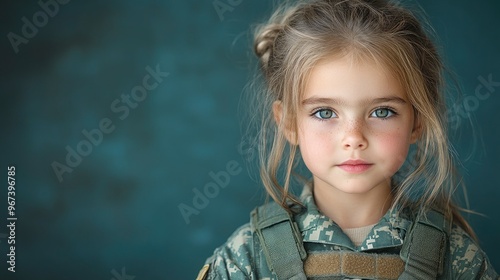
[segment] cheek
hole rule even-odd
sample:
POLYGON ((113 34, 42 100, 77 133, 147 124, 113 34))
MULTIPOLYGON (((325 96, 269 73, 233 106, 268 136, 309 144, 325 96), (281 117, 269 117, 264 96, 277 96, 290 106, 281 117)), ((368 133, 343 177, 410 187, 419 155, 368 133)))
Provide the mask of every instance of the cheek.
POLYGON ((318 153, 321 148, 322 150, 323 140, 322 142, 322 137, 316 133, 306 132, 302 132, 300 133, 299 134, 299 146, 303 156, 313 156, 318 153))
POLYGON ((333 154, 332 135, 333 132, 329 132, 320 130, 313 129, 312 130, 310 126, 309 129, 299 131, 299 145, 303 160, 306 164, 314 162, 318 162, 322 160, 322 158, 329 158, 333 154))
POLYGON ((391 171, 395 173, 403 164, 406 159, 410 144, 407 135, 403 134, 398 131, 395 131, 391 133, 386 133, 379 135, 377 143, 380 151, 380 156, 384 157, 387 161, 390 166, 391 171))

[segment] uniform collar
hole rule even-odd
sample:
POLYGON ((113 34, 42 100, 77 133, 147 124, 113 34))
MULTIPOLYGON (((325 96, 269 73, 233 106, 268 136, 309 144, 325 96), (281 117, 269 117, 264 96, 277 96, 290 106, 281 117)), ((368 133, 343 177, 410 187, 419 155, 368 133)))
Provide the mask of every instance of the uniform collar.
POLYGON ((295 217, 295 219, 302 234, 304 242, 320 243, 334 245, 355 251, 363 251, 394 247, 400 247, 403 243, 405 235, 412 222, 405 213, 407 211, 401 211, 389 210, 372 229, 360 247, 356 247, 337 224, 319 211, 315 203, 311 186, 306 184, 300 198, 306 209, 295 217))

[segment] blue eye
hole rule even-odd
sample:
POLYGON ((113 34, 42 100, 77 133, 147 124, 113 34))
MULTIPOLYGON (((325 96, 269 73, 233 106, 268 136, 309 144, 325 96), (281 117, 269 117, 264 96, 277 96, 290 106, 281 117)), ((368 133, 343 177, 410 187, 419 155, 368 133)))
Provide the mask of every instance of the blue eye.
POLYGON ((330 119, 336 117, 336 114, 330 109, 319 109, 321 110, 317 110, 314 114, 315 117, 319 119, 325 120, 326 119, 330 119))
POLYGON ((396 114, 394 111, 388 108, 379 108, 372 112, 371 117, 380 118, 385 119, 390 117, 396 114))

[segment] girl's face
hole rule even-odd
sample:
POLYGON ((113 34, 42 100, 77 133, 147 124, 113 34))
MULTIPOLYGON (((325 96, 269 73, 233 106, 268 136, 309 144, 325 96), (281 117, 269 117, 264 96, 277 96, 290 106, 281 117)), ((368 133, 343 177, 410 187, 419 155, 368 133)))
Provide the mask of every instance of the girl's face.
POLYGON ((353 194, 365 194, 378 190, 386 192, 390 187, 390 179, 405 161, 410 145, 416 141, 418 134, 412 106, 399 82, 383 67, 372 62, 366 61, 355 63, 353 59, 348 56, 342 58, 326 59, 313 68, 305 87, 298 114, 298 131, 297 138, 303 160, 313 175, 315 187, 353 194))

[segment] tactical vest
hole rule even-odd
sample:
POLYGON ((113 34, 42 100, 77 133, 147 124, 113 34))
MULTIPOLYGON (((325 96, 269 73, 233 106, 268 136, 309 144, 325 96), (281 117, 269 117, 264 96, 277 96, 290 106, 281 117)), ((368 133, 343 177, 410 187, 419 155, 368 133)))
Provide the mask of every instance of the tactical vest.
POLYGON ((421 280, 447 278, 449 260, 445 258, 448 248, 448 238, 451 228, 451 221, 447 220, 440 212, 433 210, 417 215, 405 239, 399 255, 378 254, 347 251, 338 251, 312 254, 308 256, 303 245, 301 233, 291 214, 272 201, 253 210, 251 214, 251 224, 259 240, 265 255, 268 266, 276 275, 279 280, 285 279, 300 280, 308 278, 329 279, 343 279, 347 277, 366 279, 416 279, 421 280))

